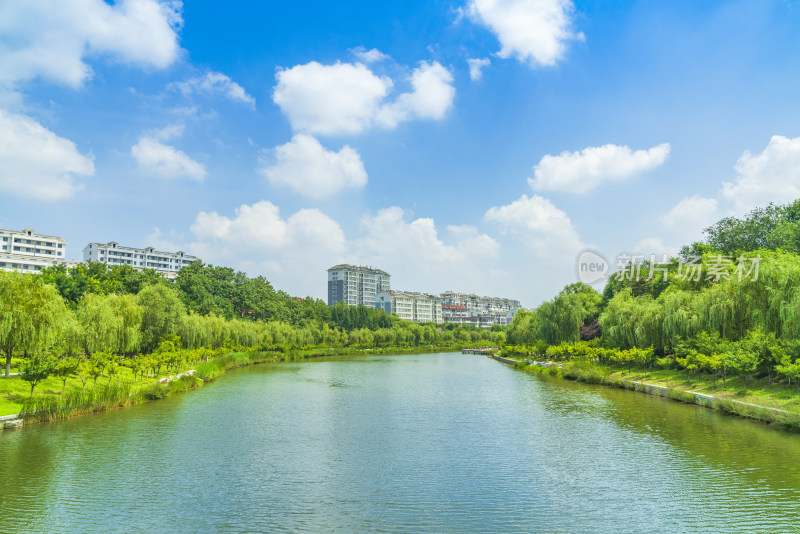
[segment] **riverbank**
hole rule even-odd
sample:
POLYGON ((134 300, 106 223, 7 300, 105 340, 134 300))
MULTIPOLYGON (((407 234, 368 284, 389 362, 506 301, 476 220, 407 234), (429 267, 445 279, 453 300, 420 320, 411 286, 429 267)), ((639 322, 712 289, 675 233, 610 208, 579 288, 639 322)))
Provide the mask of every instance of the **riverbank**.
MULTIPOLYGON (((37 422, 47 422, 129 406, 160 399, 196 389, 233 369, 255 364, 284 362, 315 358, 363 355, 429 353, 461 351, 463 345, 448 346, 363 348, 343 347, 329 347, 299 350, 231 352, 199 363, 193 369, 136 382, 123 370, 115 382, 110 377, 106 384, 80 384, 75 377, 70 377, 65 384, 58 377, 50 377, 40 387, 47 393, 37 394, 30 398, 23 394, 29 386, 19 377, 0 378, 0 394, 5 402, 0 407, 0 417, 13 421, 24 420, 25 424, 37 422)), ((6 428, 19 428, 22 424, 14 424, 6 428)), ((6 425, 4 420, 0 425, 0 431, 6 425)))
POLYGON ((559 365, 540 362, 532 363, 495 355, 494 359, 528 373, 554 376, 578 382, 601 385, 664 397, 685 403, 694 404, 727 414, 746 418, 800 433, 800 405, 795 391, 772 384, 774 393, 771 397, 764 388, 751 387, 747 394, 735 389, 722 389, 696 378, 694 383, 683 381, 675 373, 668 370, 658 370, 644 373, 590 363, 567 362, 559 365))

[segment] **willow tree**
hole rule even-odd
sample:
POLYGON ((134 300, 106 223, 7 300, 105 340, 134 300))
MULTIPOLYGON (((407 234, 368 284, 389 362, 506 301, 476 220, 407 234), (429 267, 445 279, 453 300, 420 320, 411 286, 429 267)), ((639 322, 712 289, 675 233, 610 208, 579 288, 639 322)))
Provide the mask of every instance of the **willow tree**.
POLYGON ((134 295, 126 295, 112 294, 107 297, 116 318, 114 325, 114 345, 113 349, 117 354, 128 355, 136 353, 139 348, 141 340, 141 324, 144 311, 137 303, 134 295))
POLYGON ((152 352, 158 345, 163 338, 176 332, 185 314, 184 306, 174 289, 168 286, 159 284, 147 286, 138 293, 136 302, 142 308, 141 335, 141 348, 144 353, 152 352))
POLYGON ((61 336, 64 320, 69 314, 63 299, 55 287, 46 283, 40 277, 13 272, 0 271, 0 348, 6 357, 5 374, 10 375, 11 360, 15 351, 28 351, 34 354, 47 349, 61 336))
POLYGON ((112 351, 116 344, 117 317, 109 299, 105 296, 88 292, 79 303, 76 313, 82 332, 83 347, 88 355, 101 351, 112 351))

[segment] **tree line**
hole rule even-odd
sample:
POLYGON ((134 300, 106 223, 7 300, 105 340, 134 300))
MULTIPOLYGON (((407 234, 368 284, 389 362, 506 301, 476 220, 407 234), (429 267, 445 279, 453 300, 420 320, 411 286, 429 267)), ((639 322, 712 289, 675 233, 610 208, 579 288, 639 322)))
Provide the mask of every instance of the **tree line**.
POLYGON ((18 358, 22 378, 31 382, 31 396, 36 385, 51 375, 79 377, 83 385, 104 376, 110 380, 124 367, 135 377, 154 376, 163 369, 173 369, 202 359, 205 352, 246 348, 282 352, 327 347, 374 348, 440 346, 478 342, 495 343, 505 340, 503 332, 464 328, 445 330, 440 325, 409 323, 380 310, 340 305, 329 307, 319 300, 295 298, 275 289, 262 277, 250 278, 233 270, 196 263, 180 271, 174 283, 151 271, 138 272, 128 267, 110 267, 95 263, 82 264, 70 270, 55 266, 39 274, 0 272, 0 350, 5 358, 5 374, 9 376, 13 358, 18 358))
POLYGON ((529 312, 519 311, 507 329, 507 351, 538 354, 555 359, 586 358, 599 363, 626 362, 646 370, 655 366, 686 370, 686 375, 704 373, 725 383, 727 376, 740 376, 744 389, 753 378, 764 378, 771 383, 775 376, 800 386, 800 216, 800 200, 789 204, 757 208, 742 218, 728 217, 705 229, 706 240, 683 248, 681 254, 660 266, 656 276, 646 276, 653 266, 645 261, 639 268, 643 276, 635 277, 629 272, 618 272, 610 276, 602 294, 583 284, 571 284, 550 301, 529 312), (591 341, 581 340, 581 329, 595 323, 602 335, 591 341), (700 271, 701 276, 687 276, 686 265, 691 264, 700 271), (750 277, 741 277, 742 272, 751 273, 750 277), (756 280, 752 275, 757 263, 756 280))

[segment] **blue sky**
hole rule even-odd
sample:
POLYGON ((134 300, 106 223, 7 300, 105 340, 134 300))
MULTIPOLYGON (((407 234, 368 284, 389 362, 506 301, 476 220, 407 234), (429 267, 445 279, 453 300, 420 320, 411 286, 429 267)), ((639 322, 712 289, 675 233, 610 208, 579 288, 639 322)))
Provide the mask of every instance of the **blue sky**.
POLYGON ((578 251, 593 247, 612 259, 621 252, 671 253, 700 236, 700 229, 721 217, 800 196, 800 3, 787 1, 711 2, 670 1, 590 2, 559 0, 475 0, 418 2, 186 2, 71 0, 57 2, 0 0, 0 227, 61 235, 68 241, 68 256, 77 259, 90 240, 187 250, 209 262, 260 274, 293 294, 325 297, 327 267, 343 261, 377 266, 391 272, 394 288, 432 292, 456 290, 516 298, 533 307, 575 279, 574 264, 578 251))

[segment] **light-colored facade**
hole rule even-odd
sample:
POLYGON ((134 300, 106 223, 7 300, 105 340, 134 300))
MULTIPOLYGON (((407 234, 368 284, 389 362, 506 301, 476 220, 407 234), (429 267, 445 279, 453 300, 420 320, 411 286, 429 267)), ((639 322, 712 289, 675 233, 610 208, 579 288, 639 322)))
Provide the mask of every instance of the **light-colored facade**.
POLYGON ((433 295, 420 293, 389 290, 377 293, 375 307, 383 310, 390 314, 393 313, 403 320, 421 323, 435 323, 440 325, 443 321, 441 300, 433 295))
POLYGON ((346 264, 340 264, 328 269, 328 305, 331 306, 341 302, 351 306, 363 305, 371 308, 375 306, 375 297, 379 292, 390 290, 390 275, 385 271, 364 266, 357 266, 346 264))
POLYGON ((489 328, 495 324, 504 326, 510 323, 517 310, 522 307, 518 300, 494 297, 480 296, 474 294, 460 293, 449 291, 440 295, 444 311, 443 316, 444 322, 462 325, 472 325, 484 328, 489 328))
POLYGON ((56 265, 65 264, 66 248, 67 241, 60 237, 34 233, 33 229, 27 229, 19 231, 0 229, 0 269, 32 273, 38 272, 45 268, 56 265))
POLYGON ((167 275, 176 273, 182 268, 196 261, 201 261, 197 257, 187 254, 182 251, 174 252, 157 251, 153 247, 137 248, 122 246, 113 241, 105 244, 97 243, 91 243, 86 246, 83 251, 84 260, 103 263, 110 266, 128 265, 136 269, 152 269, 167 275))

